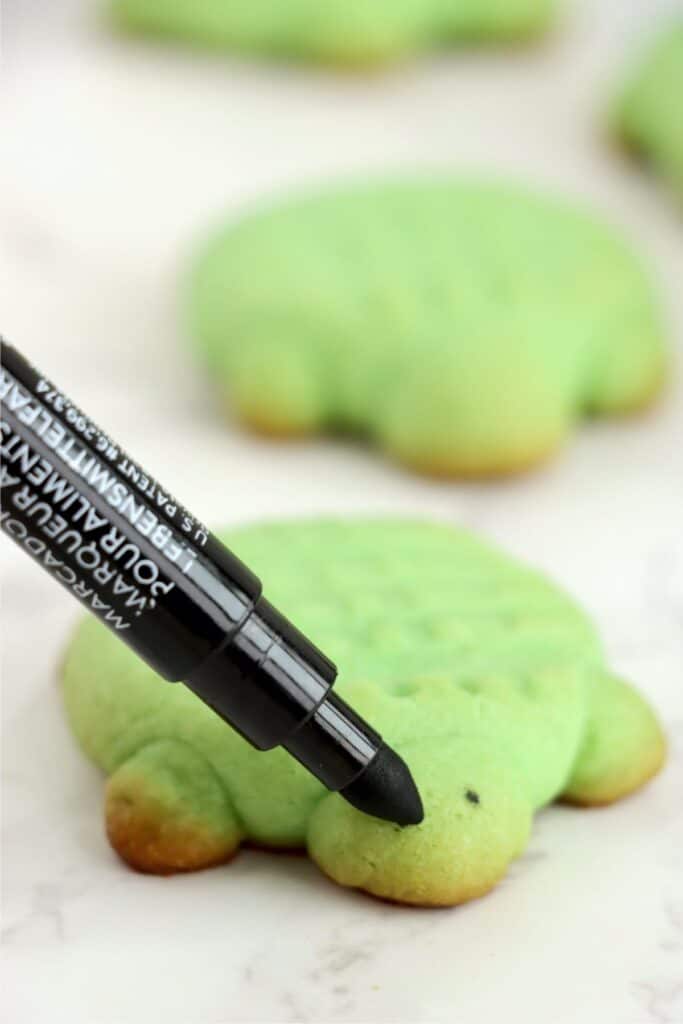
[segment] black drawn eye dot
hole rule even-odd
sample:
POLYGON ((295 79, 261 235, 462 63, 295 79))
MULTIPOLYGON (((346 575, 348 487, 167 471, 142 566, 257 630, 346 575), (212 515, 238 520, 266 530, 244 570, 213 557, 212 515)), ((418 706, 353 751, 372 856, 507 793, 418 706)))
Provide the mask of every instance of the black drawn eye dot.
POLYGON ((480 804, 480 799, 479 795, 475 791, 471 789, 467 789, 465 795, 467 800, 471 803, 476 805, 480 804))

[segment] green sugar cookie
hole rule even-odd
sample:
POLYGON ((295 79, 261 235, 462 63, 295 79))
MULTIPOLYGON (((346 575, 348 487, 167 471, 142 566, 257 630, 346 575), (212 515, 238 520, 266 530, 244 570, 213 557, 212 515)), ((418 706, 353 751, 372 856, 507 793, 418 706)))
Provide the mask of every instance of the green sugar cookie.
POLYGON ((243 422, 267 434, 292 435, 334 430, 366 435, 396 458, 424 472, 447 475, 478 475, 518 471, 544 459, 563 442, 579 418, 589 414, 613 414, 638 408, 652 399, 663 378, 664 346, 657 305, 639 259, 612 228, 568 204, 502 185, 438 179, 357 186, 303 198, 252 214, 222 229, 199 255, 191 285, 191 316, 199 354, 243 422))
POLYGON ((337 688, 407 760, 420 789, 426 812, 422 825, 405 829, 359 813, 336 794, 329 793, 282 749, 259 754, 183 686, 162 682, 94 617, 82 622, 68 650, 64 668, 64 691, 69 721, 84 750, 107 774, 105 823, 112 845, 134 868, 161 873, 195 869, 230 859, 244 840, 274 848, 303 847, 331 879, 398 902, 450 906, 490 890, 527 844, 533 812, 559 796, 583 805, 608 803, 636 789, 657 772, 664 759, 664 739, 652 711, 628 684, 610 674, 590 623, 577 607, 539 574, 517 564, 464 531, 438 525, 390 520, 272 524, 232 531, 223 538, 266 582, 266 595, 337 662, 340 670, 337 688))
POLYGON ((683 19, 659 36, 629 81, 615 108, 614 121, 616 132, 625 145, 637 155, 651 162, 656 171, 669 181, 683 199, 683 19))
POLYGON ((537 35, 547 27, 556 4, 551 0, 379 0, 234 0, 110 0, 114 18, 126 30, 174 38, 209 47, 351 66, 380 65, 422 49, 452 45, 462 42, 512 41, 537 35))

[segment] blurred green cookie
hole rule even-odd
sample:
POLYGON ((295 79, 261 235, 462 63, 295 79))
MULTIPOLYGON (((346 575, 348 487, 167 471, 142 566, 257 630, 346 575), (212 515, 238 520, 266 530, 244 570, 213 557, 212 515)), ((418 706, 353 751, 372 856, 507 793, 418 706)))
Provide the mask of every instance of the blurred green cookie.
POLYGON ((658 37, 633 75, 617 104, 614 115, 616 132, 629 149, 650 162, 659 173, 672 184, 683 199, 683 19, 679 24, 670 27, 658 37))
POLYGON ((260 754, 223 723, 185 687, 163 682, 94 618, 82 622, 68 650, 64 670, 64 690, 69 721, 84 750, 107 773, 106 824, 111 844, 133 867, 159 873, 196 869, 230 859, 244 840, 270 847, 303 847, 333 880, 398 902, 451 906, 490 890, 526 845, 534 812, 559 796, 580 804, 604 804, 630 793, 657 772, 664 759, 664 739, 652 711, 630 686, 609 673, 590 623, 568 598, 538 574, 515 563, 466 532, 441 526, 391 520, 273 524, 230 532, 224 538, 267 581, 267 594, 340 665, 338 689, 407 760, 419 786, 427 814, 421 826, 403 829, 360 813, 320 784, 281 749, 260 754))
POLYGON ((277 57, 290 57, 340 65, 372 65, 385 63, 420 49, 465 41, 514 40, 535 35, 548 26, 555 0, 370 0, 111 0, 114 16, 123 27, 133 31, 178 38, 215 48, 261 53, 277 57))
POLYGON ((661 385, 664 366, 663 333, 649 281, 636 254, 610 226, 570 205, 505 185, 437 179, 356 186, 298 199, 227 224, 201 252, 191 284, 191 312, 197 347, 214 380, 245 423, 268 434, 291 435, 334 430, 366 435, 396 458, 424 472, 448 475, 475 475, 513 472, 540 462, 562 444, 581 416, 627 412, 649 403, 661 385))

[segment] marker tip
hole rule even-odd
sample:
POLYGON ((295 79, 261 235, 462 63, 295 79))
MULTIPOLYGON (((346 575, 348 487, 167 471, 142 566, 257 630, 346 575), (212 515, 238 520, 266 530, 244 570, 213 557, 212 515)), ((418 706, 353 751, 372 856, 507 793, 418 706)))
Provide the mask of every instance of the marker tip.
POLYGON ((380 749, 364 771, 339 793, 358 810, 367 814, 405 826, 418 824, 424 819, 424 811, 420 796, 407 765, 386 743, 380 749))

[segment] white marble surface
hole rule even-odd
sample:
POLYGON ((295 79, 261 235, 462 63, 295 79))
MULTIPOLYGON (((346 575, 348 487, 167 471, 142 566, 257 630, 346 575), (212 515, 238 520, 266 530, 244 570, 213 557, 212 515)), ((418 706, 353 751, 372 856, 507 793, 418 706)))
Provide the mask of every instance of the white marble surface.
POLYGON ((547 569, 581 599, 600 622, 612 663, 649 693, 672 739, 669 768, 650 789, 610 809, 590 813, 555 807, 540 816, 529 851, 493 896, 455 911, 395 909, 333 887, 304 859, 246 852, 225 869, 167 880, 133 875, 116 860, 101 833, 102 779, 74 748, 63 719, 55 673, 68 629, 79 613, 72 599, 4 541, 0 547, 3 577, 3 1019, 9 1024, 155 1022, 447 1022, 451 1024, 671 1024, 683 1021, 683 421, 680 384, 657 409, 640 420, 586 426, 561 459, 539 474, 495 485, 440 485, 413 478, 360 447, 327 441, 273 446, 226 429, 182 346, 175 288, 192 237, 220 210, 280 185, 354 168, 438 164, 503 168, 589 199, 629 230, 659 273, 671 333, 680 348, 683 325, 683 224, 662 194, 603 147, 595 119, 628 41, 646 29, 659 8, 682 6, 645 0, 589 0, 571 5, 562 32, 538 50, 507 55, 477 54, 428 60, 378 79, 353 80, 125 44, 107 37, 86 0, 6 0, 0 275, 3 329, 204 518, 215 521, 327 510, 411 511, 469 524, 547 569))

